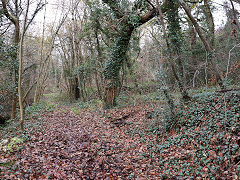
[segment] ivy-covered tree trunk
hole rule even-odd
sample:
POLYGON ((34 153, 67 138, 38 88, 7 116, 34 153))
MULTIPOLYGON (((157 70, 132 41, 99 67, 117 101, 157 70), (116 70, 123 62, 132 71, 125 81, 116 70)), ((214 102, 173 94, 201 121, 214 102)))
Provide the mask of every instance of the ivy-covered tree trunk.
MULTIPOLYGON (((18 12, 16 8, 16 13, 15 15, 11 14, 7 7, 7 1, 5 0, 1 0, 3 11, 3 12, 7 18, 11 21, 12 24, 14 24, 14 37, 13 42, 14 40, 14 44, 16 47, 16 53, 18 50, 18 48, 20 40, 20 25, 19 23, 18 12)), ((18 75, 18 70, 16 69, 14 69, 13 76, 13 82, 16 87, 16 89, 13 93, 12 102, 12 108, 11 117, 12 119, 16 118, 17 112, 17 105, 18 97, 17 93, 18 75)), ((19 64, 18 63, 16 58, 16 62, 12 62, 15 64, 19 64)), ((17 4, 16 7, 17 8, 18 8, 17 4)))
POLYGON ((188 93, 185 87, 184 83, 185 77, 184 72, 184 68, 182 58, 182 53, 183 39, 181 30, 179 14, 178 12, 179 6, 179 2, 176 0, 172 0, 170 1, 166 1, 166 5, 167 11, 166 9, 166 14, 168 21, 168 35, 169 36, 165 35, 166 37, 164 38, 169 38, 169 43, 168 47, 171 55, 170 56, 171 61, 170 64, 171 64, 173 73, 176 80, 182 96, 183 101, 189 101, 191 98, 188 93), (176 60, 177 62, 178 67, 178 71, 180 75, 180 78, 178 75, 172 61, 173 56, 177 56, 176 60))
POLYGON ((126 52, 128 51, 128 47, 131 37, 132 32, 138 27, 147 22, 156 16, 157 12, 155 7, 148 1, 136 1, 132 8, 132 12, 124 12, 121 7, 121 3, 118 1, 106 0, 102 1, 107 4, 111 9, 116 20, 119 22, 118 25, 119 28, 118 35, 115 40, 114 45, 111 49, 110 56, 105 66, 104 74, 104 98, 103 96, 104 104, 104 108, 110 108, 116 105, 116 98, 119 94, 120 90, 120 71, 123 62, 126 58, 126 52), (138 13, 144 9, 145 9, 145 14, 138 13))
POLYGON ((126 58, 126 53, 128 49, 129 41, 130 41, 132 32, 135 29, 131 25, 126 23, 121 29, 125 29, 120 32, 119 37, 115 38, 115 43, 111 50, 111 54, 109 59, 106 64, 104 72, 104 80, 105 85, 104 90, 105 88, 104 97, 104 107, 106 108, 110 108, 116 105, 116 101, 115 103, 116 98, 119 94, 120 90, 120 71, 122 64, 126 58))
MULTIPOLYGON (((13 91, 12 106, 11 119, 15 119, 17 115, 17 110, 18 94, 17 96, 18 90, 17 91, 18 81, 18 63, 17 59, 14 61, 17 61, 12 63, 17 64, 17 68, 16 66, 13 73, 13 84, 14 84, 16 88, 14 92, 13 91)), ((16 19, 15 18, 14 37, 14 44, 16 47, 16 55, 18 51, 19 46, 18 48, 18 46, 20 41, 20 25, 18 20, 16 19)))

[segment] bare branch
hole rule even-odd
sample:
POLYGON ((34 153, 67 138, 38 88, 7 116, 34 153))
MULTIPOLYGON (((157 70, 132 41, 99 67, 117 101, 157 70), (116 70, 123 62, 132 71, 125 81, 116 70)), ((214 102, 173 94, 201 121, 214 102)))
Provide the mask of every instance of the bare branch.
POLYGON ((3 11, 6 17, 15 25, 16 25, 20 22, 18 20, 14 15, 10 14, 7 8, 7 5, 6 0, 1 0, 3 9, 3 11))
POLYGON ((40 3, 43 1, 40 1, 37 6, 29 22, 28 22, 25 30, 27 30, 34 19, 39 11, 47 4, 43 3, 45 4, 40 3))

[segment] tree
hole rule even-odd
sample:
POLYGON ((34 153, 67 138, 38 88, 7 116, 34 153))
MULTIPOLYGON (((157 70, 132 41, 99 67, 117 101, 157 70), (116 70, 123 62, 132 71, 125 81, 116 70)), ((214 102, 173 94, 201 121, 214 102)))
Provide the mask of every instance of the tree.
MULTIPOLYGON (((7 7, 7 3, 6 0, 1 0, 2 4, 3 11, 5 16, 11 21, 14 26, 14 37, 13 41, 15 46, 18 47, 20 40, 20 28, 19 17, 19 13, 18 4, 15 4, 15 15, 11 14, 10 13, 7 7)), ((14 96, 12 102, 12 110, 11 119, 16 118, 17 108, 17 90, 14 94, 14 96)), ((13 75, 13 80, 16 86, 17 86, 17 81, 18 83, 17 77, 17 73, 18 75, 17 69, 15 69, 13 75)))
POLYGON ((179 0, 180 3, 187 15, 191 21, 197 32, 202 42, 203 43, 208 56, 208 60, 216 76, 217 81, 222 90, 223 88, 224 90, 225 85, 224 87, 223 79, 222 79, 220 71, 215 61, 214 60, 214 25, 212 15, 207 0, 204 0, 204 4, 206 8, 206 12, 210 29, 211 37, 210 43, 208 42, 206 38, 203 34, 201 29, 196 19, 192 16, 191 11, 187 4, 182 0, 179 0))
MULTIPOLYGON (((190 100, 190 97, 185 89, 183 81, 185 80, 184 69, 182 59, 182 54, 183 38, 180 23, 180 19, 178 11, 179 11, 179 3, 176 1, 166 1, 166 7, 165 5, 166 11, 166 16, 168 20, 168 35, 164 29, 164 38, 166 39, 166 43, 168 48, 171 68, 180 90, 183 100, 188 101, 190 100), (174 56, 177 56, 176 60, 177 60, 178 67, 180 76, 177 74, 175 66, 173 60, 174 56)), ((163 18, 164 17, 160 17, 161 19, 162 28, 165 29, 163 18)), ((159 8, 158 7, 159 13, 161 13, 161 9, 159 8)))
POLYGON ((155 17, 157 13, 157 9, 152 5, 150 1, 136 1, 130 9, 130 5, 127 6, 128 11, 127 13, 120 1, 103 0, 103 2, 109 6, 112 11, 115 20, 118 21, 117 34, 116 38, 114 40, 114 44, 110 51, 110 56, 105 66, 104 73, 104 108, 110 108, 116 105, 116 98, 119 94, 120 90, 120 80, 119 75, 120 69, 123 63, 126 59, 126 53, 128 50, 128 46, 131 39, 131 36, 134 30, 145 23, 149 21, 154 17, 155 17))
POLYGON ((18 97, 19 101, 20 115, 20 129, 23 130, 24 122, 24 112, 23 101, 22 86, 22 82, 23 64, 23 44, 24 38, 26 31, 27 20, 29 8, 30 0, 28 0, 24 19, 24 23, 22 32, 20 36, 19 48, 19 52, 18 56, 19 62, 18 79, 18 97))
POLYGON ((17 59, 14 60, 18 62, 18 69, 14 69, 13 80, 13 81, 17 88, 16 89, 12 102, 12 113, 11 118, 16 118, 17 100, 19 100, 20 112, 20 128, 23 129, 24 116, 23 97, 21 88, 22 82, 22 73, 23 43, 25 33, 37 14, 42 8, 44 5, 41 0, 37 1, 37 6, 33 12, 30 19, 28 19, 28 14, 30 3, 30 1, 28 0, 27 1, 26 11, 23 22, 24 22, 22 31, 20 25, 20 17, 22 12, 20 7, 22 7, 24 3, 23 1, 18 2, 18 0, 14 1, 13 4, 14 8, 12 8, 10 2, 5 0, 1 0, 2 9, 4 14, 8 20, 12 21, 11 22, 14 26, 14 36, 13 41, 15 48, 16 46, 16 51, 18 55, 17 59))

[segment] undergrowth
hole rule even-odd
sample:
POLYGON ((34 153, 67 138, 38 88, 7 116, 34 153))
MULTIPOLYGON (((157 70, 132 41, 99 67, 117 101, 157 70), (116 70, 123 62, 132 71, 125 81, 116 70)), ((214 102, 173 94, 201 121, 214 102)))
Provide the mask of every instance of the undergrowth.
POLYGON ((26 109, 26 114, 32 116, 38 116, 42 113, 47 112, 52 112, 56 109, 57 105, 46 101, 41 101, 40 103, 34 104, 30 106, 29 105, 26 109))
POLYGON ((41 114, 47 112, 51 112, 55 110, 57 106, 57 105, 43 101, 41 101, 41 102, 27 107, 25 112, 25 116, 24 131, 20 131, 19 126, 19 120, 18 116, 17 118, 13 120, 9 120, 5 127, 0 127, 0 137, 1 135, 0 143, 5 140, 7 139, 9 140, 13 138, 22 138, 24 141, 28 139, 28 137, 31 133, 32 132, 40 131, 40 130, 42 126, 42 122, 40 119, 41 114))
POLYGON ((72 112, 77 115, 80 114, 83 109, 87 109, 91 111, 98 111, 101 107, 102 105, 102 101, 99 99, 92 99, 94 100, 90 100, 85 102, 79 101, 71 105, 72 107, 70 108, 72 112))
POLYGON ((202 93, 194 96, 192 102, 186 106, 182 104, 176 105, 177 121, 173 123, 169 117, 168 109, 154 112, 155 118, 151 121, 155 121, 154 125, 149 127, 145 132, 131 129, 129 132, 139 133, 141 137, 157 134, 157 141, 152 141, 148 143, 148 150, 153 158, 155 159, 155 167, 162 170, 162 176, 166 175, 168 178, 170 174, 172 174, 171 178, 175 177, 208 178, 216 179, 223 177, 234 179, 234 177, 240 176, 240 148, 240 96, 238 92, 218 93, 210 92, 212 93, 202 93))

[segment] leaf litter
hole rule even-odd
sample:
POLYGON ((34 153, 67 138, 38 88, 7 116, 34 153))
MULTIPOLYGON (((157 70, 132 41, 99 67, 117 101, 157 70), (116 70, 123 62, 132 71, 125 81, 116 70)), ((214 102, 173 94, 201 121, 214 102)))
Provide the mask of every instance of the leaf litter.
MULTIPOLYGON (((224 128, 220 121, 212 125, 213 114, 207 112, 202 116, 201 122, 192 126, 193 123, 198 121, 191 122, 192 116, 191 107, 184 110, 187 114, 185 119, 188 129, 172 130, 164 134, 154 132, 150 130, 148 125, 149 121, 148 114, 157 108, 153 105, 142 105, 129 106, 118 109, 114 109, 105 111, 101 110, 95 112, 85 109, 76 115, 66 106, 64 111, 60 110, 44 113, 40 118, 34 120, 43 122, 40 129, 36 128, 27 136, 24 147, 13 153, 1 153, 0 158, 3 159, 6 166, 0 166, 0 178, 7 179, 184 179, 188 178, 199 179, 205 178, 238 179, 240 166, 239 161, 239 132, 235 129, 240 126, 229 126, 229 134, 224 128), (214 126, 217 132, 210 133, 206 126, 214 126)), ((230 122, 239 123, 239 113, 235 107, 236 113, 230 122)), ((216 111, 222 106, 218 103, 212 107, 216 111)), ((200 101, 194 104, 199 106, 200 101)))

